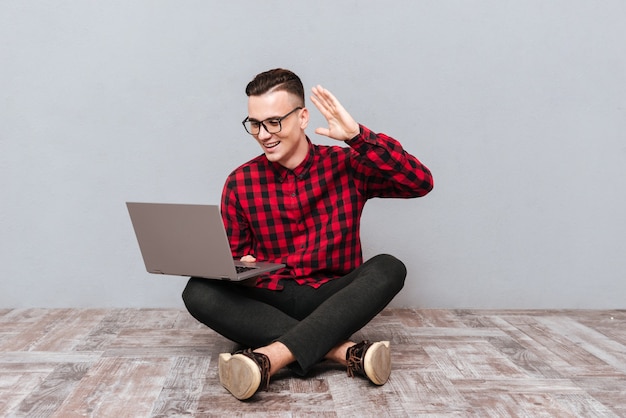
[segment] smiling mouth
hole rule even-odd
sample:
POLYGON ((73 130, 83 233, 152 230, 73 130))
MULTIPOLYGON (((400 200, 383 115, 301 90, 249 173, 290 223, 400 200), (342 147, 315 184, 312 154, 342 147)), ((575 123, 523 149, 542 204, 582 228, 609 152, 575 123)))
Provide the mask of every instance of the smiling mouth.
POLYGON ((268 149, 274 148, 275 147, 280 144, 280 141, 274 141, 276 142, 271 142, 263 144, 264 147, 268 149))

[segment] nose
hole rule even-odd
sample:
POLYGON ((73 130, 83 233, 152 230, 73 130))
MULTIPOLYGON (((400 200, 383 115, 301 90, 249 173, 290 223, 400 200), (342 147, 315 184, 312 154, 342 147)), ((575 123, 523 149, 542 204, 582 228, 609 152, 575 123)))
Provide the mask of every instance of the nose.
POLYGON ((272 135, 267 130, 267 129, 264 124, 261 124, 261 126, 258 134, 257 135, 258 139, 262 140, 269 139, 272 135))

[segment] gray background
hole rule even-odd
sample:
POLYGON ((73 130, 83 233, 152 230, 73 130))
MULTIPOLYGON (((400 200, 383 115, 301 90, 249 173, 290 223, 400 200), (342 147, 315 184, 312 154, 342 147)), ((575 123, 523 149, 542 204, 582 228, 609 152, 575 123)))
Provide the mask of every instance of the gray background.
MULTIPOLYGON (((0 207, 0 307, 178 307, 185 278, 151 276, 145 272, 124 203, 128 200, 217 204, 225 176, 236 166, 261 152, 239 123, 247 113, 244 85, 258 72, 281 65, 299 73, 307 89, 319 83, 330 89, 359 122, 396 138, 434 171, 435 191, 419 200, 372 200, 366 207, 362 226, 365 256, 388 251, 404 260, 410 270, 405 288, 392 303, 397 306, 467 308, 624 308, 626 292, 626 116, 626 1, 312 1, 30 1, 0 0, 0 176, 2 200, 0 207)), ((312 133, 324 121, 313 107, 309 134, 316 143, 332 143, 312 133)))

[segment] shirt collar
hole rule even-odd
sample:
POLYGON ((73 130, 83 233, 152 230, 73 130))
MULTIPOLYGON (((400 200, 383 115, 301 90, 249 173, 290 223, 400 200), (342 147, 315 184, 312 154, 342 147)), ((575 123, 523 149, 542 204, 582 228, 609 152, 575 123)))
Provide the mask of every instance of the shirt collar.
POLYGON ((289 173, 293 173, 297 178, 303 178, 309 171, 311 167, 314 160, 315 149, 313 145, 307 136, 306 138, 308 145, 308 151, 304 159, 298 166, 293 169, 289 169, 276 162, 270 162, 271 166, 277 175, 279 181, 284 182, 286 178, 289 173))

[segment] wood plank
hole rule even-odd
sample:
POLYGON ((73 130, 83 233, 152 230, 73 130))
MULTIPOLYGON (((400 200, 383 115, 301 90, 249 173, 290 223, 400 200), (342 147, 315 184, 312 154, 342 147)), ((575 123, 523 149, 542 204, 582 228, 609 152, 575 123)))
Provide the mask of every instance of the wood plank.
MULTIPOLYGON (((562 378, 560 370, 564 370, 568 369, 569 365, 563 358, 557 355, 551 350, 538 343, 533 337, 534 336, 533 329, 526 326, 526 322, 536 322, 531 319, 524 316, 524 323, 520 326, 514 326, 507 320, 509 316, 504 317, 490 316, 488 319, 490 324, 497 327, 506 333, 507 337, 497 338, 489 338, 488 341, 501 352, 509 357, 516 365, 525 370, 529 377, 540 378, 562 378)), ((515 322, 520 324, 520 318, 516 315, 515 322)))
POLYGON ((3 338, 0 342, 0 351, 18 351, 22 350, 27 351, 35 348, 40 339, 50 332, 62 318, 66 317, 71 311, 67 309, 63 310, 59 309, 48 310, 36 309, 29 309, 27 310, 15 310, 3 317, 3 322, 16 324, 19 323, 17 330, 10 338, 3 338))
POLYGON ((611 339, 605 335, 590 328, 570 318, 556 317, 542 318, 541 322, 545 324, 551 329, 563 332, 566 338, 572 343, 596 358, 613 368, 618 372, 622 374, 626 373, 626 345, 620 343, 611 339))
POLYGON ((103 309, 82 309, 80 310, 58 311, 58 315, 54 315, 53 319, 53 323, 37 341, 36 343, 30 345, 29 350, 36 351, 70 351, 86 337, 91 331, 106 316, 107 311, 103 309))
POLYGON ((180 357, 175 359, 165 380, 163 388, 155 402, 153 409, 150 415, 154 417, 192 416, 197 409, 199 399, 206 381, 205 377, 210 364, 210 357, 203 357, 194 356, 190 357, 180 357))
POLYGON ((91 363, 99 359, 103 354, 99 352, 41 352, 24 351, 20 352, 0 352, 0 366, 6 366, 6 364, 44 364, 73 363, 91 363))
POLYGON ((626 417, 626 387, 626 376, 616 377, 604 377, 600 378, 594 376, 592 377, 573 377, 572 380, 592 397, 607 407, 616 415, 622 417, 626 417))
POLYGON ((391 341, 393 371, 388 383, 380 388, 361 378, 348 378, 344 367, 328 362, 318 364, 306 378, 296 377, 286 370, 273 377, 269 390, 261 392, 246 402, 237 401, 220 385, 217 373, 217 359, 220 352, 232 352, 237 346, 200 324, 185 311, 176 309, 0 309, 0 416, 29 416, 76 417, 80 416, 149 417, 190 416, 300 417, 309 416, 336 417, 371 416, 411 417, 417 416, 499 417, 503 416, 626 417, 626 326, 626 311, 527 310, 425 310, 404 308, 385 310, 352 337, 356 341, 363 339, 391 341))
POLYGON ((14 412, 23 400, 31 394, 46 378, 54 368, 52 366, 32 368, 25 367, 13 368, 7 368, 6 365, 0 365, 0 395, 0 416, 5 417, 14 416, 14 412))
POLYGON ((19 405, 16 410, 16 415, 21 416, 33 417, 48 416, 57 409, 76 386, 89 369, 90 363, 66 363, 57 366, 19 405))
POLYGON ((134 418, 140 416, 148 416, 163 387, 167 375, 172 365, 172 360, 167 358, 160 359, 156 358, 145 359, 102 358, 89 372, 75 389, 67 398, 64 404, 52 414, 52 417, 65 418, 89 416, 102 417, 134 418))
POLYGON ((525 373, 511 361, 487 342, 473 342, 455 340, 455 341, 449 340, 435 344, 424 346, 424 349, 429 356, 446 375, 450 379, 474 379, 481 378, 486 379, 504 376, 511 377, 526 377, 525 373))
POLYGON ((516 317, 514 322, 511 317, 506 317, 507 322, 514 323, 517 328, 528 336, 531 343, 544 362, 563 375, 612 375, 617 371, 598 358, 594 356, 567 337, 567 329, 554 324, 550 326, 550 316, 522 316, 516 317))

